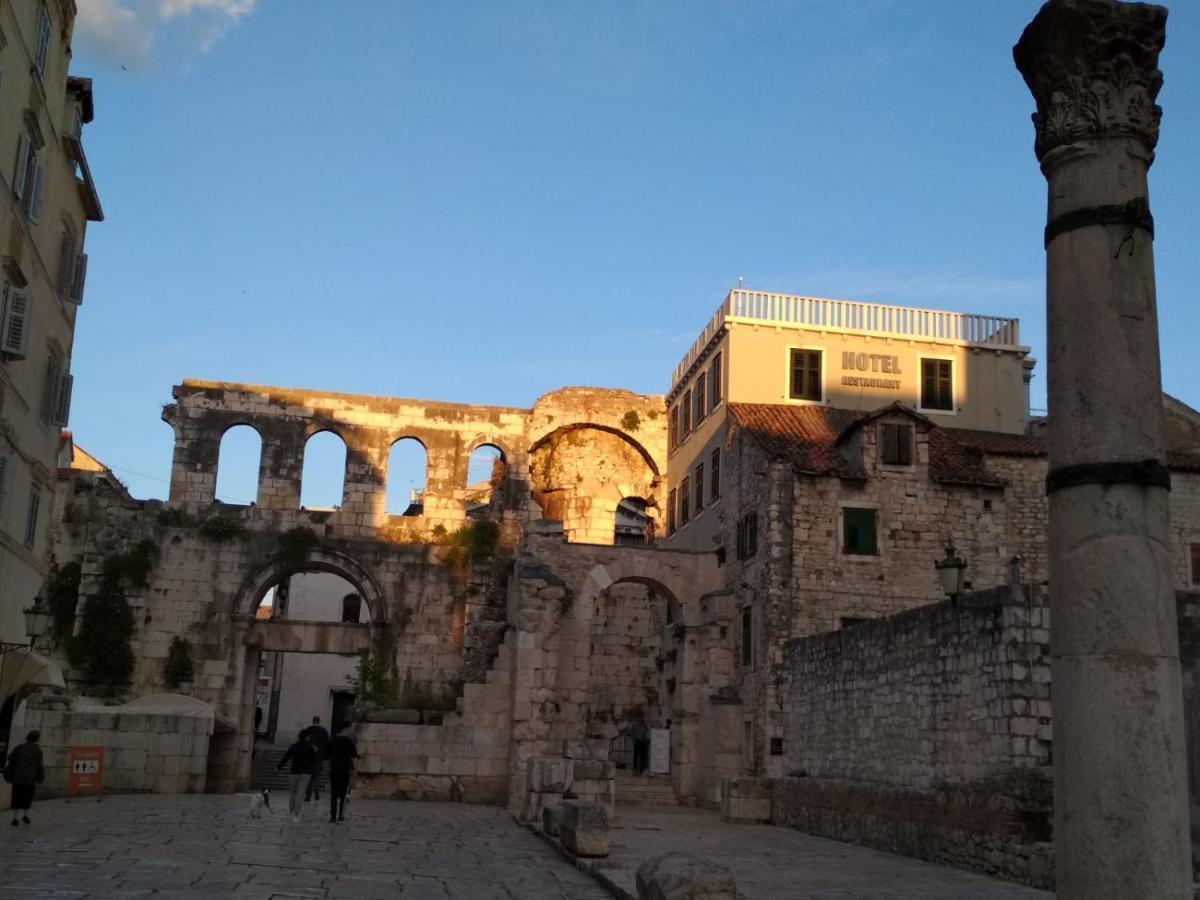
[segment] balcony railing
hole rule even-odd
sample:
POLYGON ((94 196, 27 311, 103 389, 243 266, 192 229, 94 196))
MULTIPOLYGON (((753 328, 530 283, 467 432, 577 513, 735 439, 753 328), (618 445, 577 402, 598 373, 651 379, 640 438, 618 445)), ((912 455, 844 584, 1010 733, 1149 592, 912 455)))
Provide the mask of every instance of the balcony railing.
POLYGON ((854 301, 799 296, 735 289, 729 293, 674 371, 671 382, 672 389, 678 384, 715 335, 730 321, 789 325, 812 328, 854 332, 873 336, 964 343, 997 348, 1016 349, 1020 347, 1018 319, 854 301))

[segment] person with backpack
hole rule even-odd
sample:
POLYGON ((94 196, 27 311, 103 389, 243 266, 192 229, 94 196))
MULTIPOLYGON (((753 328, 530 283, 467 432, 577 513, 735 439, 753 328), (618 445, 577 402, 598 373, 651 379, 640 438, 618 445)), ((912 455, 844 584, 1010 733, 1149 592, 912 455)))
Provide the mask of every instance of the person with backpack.
POLYGON ((354 760, 360 758, 355 744, 346 732, 349 726, 344 723, 337 726, 335 730, 336 735, 329 744, 327 751, 329 762, 330 794, 330 822, 345 822, 345 805, 351 776, 354 769, 354 760))

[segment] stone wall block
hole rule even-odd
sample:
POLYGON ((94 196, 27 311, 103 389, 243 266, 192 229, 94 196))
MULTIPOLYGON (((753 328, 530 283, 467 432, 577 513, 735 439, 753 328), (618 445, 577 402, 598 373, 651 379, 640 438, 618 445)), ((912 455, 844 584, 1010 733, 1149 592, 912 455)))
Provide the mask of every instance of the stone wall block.
POLYGON ((563 845, 576 856, 591 857, 606 857, 610 851, 609 818, 607 808, 599 803, 580 800, 564 800, 561 806, 560 832, 563 845))

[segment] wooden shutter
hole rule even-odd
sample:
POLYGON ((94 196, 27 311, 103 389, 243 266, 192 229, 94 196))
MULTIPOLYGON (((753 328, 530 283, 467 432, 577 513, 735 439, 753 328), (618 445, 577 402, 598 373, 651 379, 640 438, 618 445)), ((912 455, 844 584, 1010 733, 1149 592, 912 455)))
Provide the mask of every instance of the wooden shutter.
POLYGON ((9 470, 9 456, 5 453, 0 453, 0 514, 5 510, 7 494, 7 486, 9 470))
POLYGON ((64 229, 60 243, 60 256, 58 269, 57 284, 58 292, 64 299, 69 298, 76 266, 75 245, 74 235, 69 231, 64 229))
POLYGON ((897 448, 899 427, 892 424, 882 424, 880 434, 882 459, 885 464, 897 464, 899 453, 897 448))
POLYGON ((938 360, 936 368, 937 376, 937 397, 940 409, 953 409, 952 372, 952 363, 948 360, 938 360))
POLYGON ((707 413, 707 405, 706 373, 702 372, 697 377, 695 392, 695 413, 694 417, 697 425, 704 419, 707 413))
POLYGON ((67 300, 77 305, 81 305, 83 297, 87 271, 88 255, 84 253, 80 253, 75 257, 74 270, 70 289, 67 300))
POLYGON ((681 404, 682 410, 681 438, 685 438, 691 431, 692 426, 691 417, 692 393, 690 390, 685 393, 681 404))
POLYGON ((1191 581, 1193 585, 1200 585, 1200 543, 1194 543, 1190 545, 1191 559, 1191 581))
POLYGON ((695 485, 695 505, 697 515, 704 507, 704 464, 701 463, 696 466, 694 473, 695 485))
POLYGON ((64 374, 60 378, 55 404, 53 423, 61 427, 67 427, 69 420, 69 415, 73 385, 73 374, 64 374))
POLYGON ((45 171, 44 165, 39 161, 35 161, 33 169, 33 180, 28 207, 28 213, 30 220, 36 223, 40 221, 43 200, 45 171))
POLYGON ((804 399, 820 401, 821 397, 821 351, 811 350, 792 350, 791 369, 791 390, 790 395, 792 399, 804 399))
POLYGON ((58 393, 61 388, 62 361, 52 353, 48 357, 42 399, 41 419, 46 422, 53 422, 53 418, 57 408, 58 393))
POLYGON ((0 335, 0 352, 12 358, 21 359, 25 358, 29 329, 29 307, 27 295, 10 288, 0 335))
POLYGON ((667 527, 668 533, 674 532, 676 525, 676 510, 677 492, 674 490, 670 490, 668 498, 668 518, 667 527))
POLYGON ((673 450, 677 447, 679 436, 679 409, 677 404, 670 410, 669 427, 669 449, 673 450))
POLYGON ((710 409, 715 408, 719 403, 721 399, 721 353, 716 353, 711 364, 709 376, 709 391, 710 399, 709 403, 710 409))
POLYGON ((719 447, 712 451, 711 458, 711 477, 710 500, 714 502, 720 497, 720 466, 721 452, 719 447))
POLYGON ((687 476, 681 480, 679 489, 680 499, 680 510, 678 519, 680 525, 686 524, 689 519, 690 490, 691 488, 690 480, 687 476))
POLYGON ((49 14, 44 2, 40 7, 39 12, 37 43, 35 51, 35 67, 39 76, 44 78, 48 62, 48 53, 51 34, 51 23, 49 14))
POLYGON ((36 484, 31 484, 24 538, 24 545, 32 550, 35 542, 41 501, 41 488, 36 484))
POLYGON ((31 150, 31 142, 27 134, 22 133, 19 138, 16 165, 14 175, 13 188, 15 196, 19 199, 23 199, 26 191, 29 157, 31 150))

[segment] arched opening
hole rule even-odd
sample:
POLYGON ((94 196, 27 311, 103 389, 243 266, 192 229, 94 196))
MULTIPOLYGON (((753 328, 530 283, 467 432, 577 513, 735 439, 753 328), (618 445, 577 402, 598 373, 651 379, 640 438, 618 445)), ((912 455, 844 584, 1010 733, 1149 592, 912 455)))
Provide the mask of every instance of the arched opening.
POLYGON ((301 506, 308 509, 332 509, 342 506, 346 460, 346 446, 341 437, 332 431, 320 431, 309 438, 304 447, 301 489, 301 506))
POLYGON ((408 516, 418 516, 423 514, 423 504, 427 473, 427 454, 425 446, 415 438, 407 437, 396 440, 391 446, 388 458, 385 510, 389 515, 408 516))
POLYGON ((614 544, 636 546, 647 544, 653 542, 653 523, 648 511, 648 504, 645 499, 638 497, 625 497, 618 503, 614 522, 614 544))
POLYGON ((257 430, 248 424, 231 426, 222 436, 219 449, 215 493, 215 499, 223 503, 241 505, 249 505, 257 502, 262 452, 262 440, 257 430))
MULTIPOLYGON (((342 654, 266 651, 259 653, 254 703, 254 733, 257 744, 288 745, 316 716, 327 730, 351 719, 355 697, 353 682, 357 664, 356 656, 342 654)), ((293 622, 370 623, 371 611, 356 585, 340 575, 326 571, 301 571, 280 578, 266 590, 255 611, 255 619, 293 622)))
POLYGON ((468 463, 466 510, 468 517, 477 517, 483 515, 499 494, 505 478, 507 464, 503 450, 492 444, 481 444, 472 451, 468 463))

